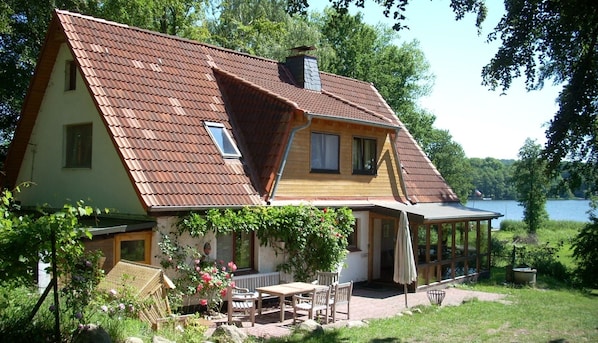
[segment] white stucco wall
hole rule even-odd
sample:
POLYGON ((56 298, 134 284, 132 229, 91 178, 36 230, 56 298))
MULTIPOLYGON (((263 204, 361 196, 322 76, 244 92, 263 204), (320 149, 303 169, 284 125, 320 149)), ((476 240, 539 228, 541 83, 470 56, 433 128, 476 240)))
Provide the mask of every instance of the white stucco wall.
POLYGON ((369 224, 369 217, 368 212, 353 212, 354 217, 359 221, 357 244, 358 251, 350 252, 347 256, 344 263, 343 263, 339 281, 344 282, 352 281, 355 282, 367 281, 368 248, 369 244, 368 238, 369 224))
POLYGON ((101 208, 110 208, 114 212, 133 214, 145 214, 121 161, 88 92, 79 72, 77 73, 76 90, 65 91, 66 61, 72 60, 72 56, 64 43, 60 49, 42 103, 20 171, 17 184, 26 181, 33 181, 36 186, 23 190, 17 196, 25 206, 47 204, 53 207, 61 207, 66 203, 74 203, 80 199, 90 206, 101 208), (92 123, 92 167, 75 169, 63 168, 64 160, 65 125, 92 123))

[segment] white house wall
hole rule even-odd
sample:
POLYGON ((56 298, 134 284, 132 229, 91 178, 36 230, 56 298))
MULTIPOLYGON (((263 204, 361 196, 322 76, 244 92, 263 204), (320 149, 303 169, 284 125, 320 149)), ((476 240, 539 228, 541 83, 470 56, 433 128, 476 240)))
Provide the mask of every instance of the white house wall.
POLYGON ((17 195, 24 205, 34 205, 48 204, 53 207, 61 207, 66 203, 73 203, 81 199, 91 206, 101 208, 111 208, 112 212, 132 214, 145 214, 143 209, 105 128, 82 79, 77 71, 76 90, 65 91, 66 62, 73 59, 66 45, 62 43, 48 84, 20 171, 17 184, 27 181, 35 182, 35 186, 17 195), (72 169, 63 167, 65 125, 80 124, 92 122, 92 167, 72 169))
POLYGON ((354 217, 358 220, 359 224, 357 240, 357 251, 349 252, 342 266, 339 282, 355 281, 353 282, 367 281, 368 248, 369 244, 368 238, 369 224, 369 212, 353 212, 354 217))

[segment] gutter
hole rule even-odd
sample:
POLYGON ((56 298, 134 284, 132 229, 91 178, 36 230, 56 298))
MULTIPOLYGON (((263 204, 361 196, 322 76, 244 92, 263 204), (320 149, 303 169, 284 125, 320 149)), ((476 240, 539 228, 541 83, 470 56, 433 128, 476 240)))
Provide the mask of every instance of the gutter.
POLYGON ((409 203, 414 204, 414 203, 410 198, 405 184, 402 165, 399 155, 397 146, 400 129, 401 128, 397 128, 396 130, 395 128, 395 138, 393 144, 393 150, 397 164, 398 169, 400 178, 400 182, 404 195, 409 202, 409 203))
POLYGON ((278 185, 282 176, 290 150, 292 141, 293 141, 294 137, 297 132, 306 128, 310 126, 313 118, 313 114, 305 112, 304 113, 307 119, 307 123, 303 125, 293 128, 291 132, 284 152, 282 161, 279 169, 276 175, 273 188, 272 189, 267 200, 268 205, 275 197, 278 185))

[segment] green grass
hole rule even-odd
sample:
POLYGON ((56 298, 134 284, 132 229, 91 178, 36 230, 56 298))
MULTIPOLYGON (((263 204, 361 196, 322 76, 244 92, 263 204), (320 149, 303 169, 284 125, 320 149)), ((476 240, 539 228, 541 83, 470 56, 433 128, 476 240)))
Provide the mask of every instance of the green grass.
POLYGON ((291 336, 266 340, 265 342, 373 342, 379 343, 404 342, 598 342, 598 295, 565 289, 561 290, 554 290, 535 288, 516 288, 499 285, 492 285, 493 280, 469 287, 476 290, 506 294, 505 302, 489 302, 473 300, 457 306, 434 307, 430 306, 419 307, 423 313, 416 313, 412 316, 399 316, 371 321, 367 327, 355 328, 344 328, 313 334, 295 333, 291 336))

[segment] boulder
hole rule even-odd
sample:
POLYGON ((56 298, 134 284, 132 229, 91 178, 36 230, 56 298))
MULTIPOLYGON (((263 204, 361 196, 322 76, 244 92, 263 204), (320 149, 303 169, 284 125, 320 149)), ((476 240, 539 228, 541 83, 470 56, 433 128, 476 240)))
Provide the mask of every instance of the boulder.
POLYGON ((300 331, 312 332, 319 331, 323 331, 323 327, 317 322, 314 320, 310 319, 303 322, 297 326, 297 330, 300 331))
POLYGON ((216 328, 213 333, 211 337, 212 340, 225 342, 236 343, 243 343, 247 339, 247 335, 239 328, 233 325, 228 325, 224 324, 226 325, 221 325, 216 328))
POLYGON ((73 337, 73 343, 112 343, 111 337, 109 335, 102 327, 95 324, 88 324, 84 325, 81 325, 75 333, 73 337))

